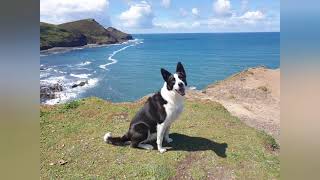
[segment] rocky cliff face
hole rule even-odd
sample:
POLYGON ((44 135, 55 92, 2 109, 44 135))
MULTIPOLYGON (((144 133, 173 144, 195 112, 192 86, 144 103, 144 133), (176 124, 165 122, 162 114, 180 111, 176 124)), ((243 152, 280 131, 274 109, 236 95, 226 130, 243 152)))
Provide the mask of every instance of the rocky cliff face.
POLYGON ((121 42, 133 39, 133 37, 129 34, 124 33, 112 27, 108 27, 106 30, 110 33, 112 37, 116 38, 119 42, 121 42))
POLYGON ((101 25, 93 19, 83 19, 85 20, 80 20, 57 25, 50 24, 46 23, 40 23, 40 49, 43 50, 48 49, 54 47, 69 47, 82 46, 88 44, 112 44, 126 41, 132 39, 131 35, 124 33, 112 27, 106 29, 101 25))

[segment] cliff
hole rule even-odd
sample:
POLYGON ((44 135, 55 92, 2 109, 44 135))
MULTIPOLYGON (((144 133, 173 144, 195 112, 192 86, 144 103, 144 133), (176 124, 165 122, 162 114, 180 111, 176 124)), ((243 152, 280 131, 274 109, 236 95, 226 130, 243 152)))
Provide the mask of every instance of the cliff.
POLYGON ((127 34, 116 29, 117 28, 110 27, 106 29, 100 24, 93 19, 86 19, 61 24, 60 25, 56 25, 40 22, 40 49, 43 50, 48 49, 54 47, 71 47, 82 46, 88 44, 109 44, 120 43, 128 40, 133 39, 131 35, 127 34))

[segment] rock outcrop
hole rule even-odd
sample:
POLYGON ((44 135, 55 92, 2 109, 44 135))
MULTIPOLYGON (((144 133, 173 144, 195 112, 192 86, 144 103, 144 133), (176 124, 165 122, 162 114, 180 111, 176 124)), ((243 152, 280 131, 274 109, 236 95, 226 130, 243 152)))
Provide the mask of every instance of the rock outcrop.
POLYGON ((40 85, 40 100, 43 101, 50 99, 55 99, 56 97, 56 92, 60 92, 63 91, 63 87, 62 84, 58 83, 54 83, 56 84, 44 85, 45 84, 40 85))
POLYGON ((56 25, 40 22, 40 50, 44 50, 49 49, 55 47, 74 47, 81 46, 89 44, 111 44, 125 42, 125 41, 133 39, 131 35, 127 34, 116 29, 112 27, 106 29, 100 24, 93 19, 86 19, 61 24, 60 25, 56 25))

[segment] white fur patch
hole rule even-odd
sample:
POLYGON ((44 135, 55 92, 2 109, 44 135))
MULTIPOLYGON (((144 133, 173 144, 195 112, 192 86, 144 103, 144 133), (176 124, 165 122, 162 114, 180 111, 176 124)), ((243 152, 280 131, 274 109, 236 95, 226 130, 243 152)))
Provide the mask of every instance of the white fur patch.
MULTIPOLYGON (((165 104, 164 103, 164 107, 166 112, 166 117, 165 121, 161 124, 157 124, 157 141, 158 149, 161 153, 166 151, 165 150, 162 146, 162 142, 166 131, 170 129, 171 124, 177 119, 183 110, 183 107, 184 97, 179 94, 174 90, 169 90, 168 91, 166 82, 165 81, 164 85, 161 90, 161 95, 163 98, 165 100, 169 103, 165 104)), ((174 89, 178 89, 179 87, 178 85, 181 81, 182 83, 184 82, 179 79, 177 74, 173 74, 176 80, 175 86, 174 84, 174 89)), ((173 140, 170 137, 171 141, 173 140)), ((168 138, 169 140, 169 135, 168 138)))
POLYGON ((179 83, 183 83, 185 85, 183 81, 179 78, 177 74, 176 73, 174 74, 173 75, 175 79, 175 83, 173 87, 176 91, 177 90, 179 89, 179 83))
POLYGON ((111 132, 109 132, 105 134, 103 138, 104 142, 107 142, 108 138, 110 138, 112 136, 111 132))

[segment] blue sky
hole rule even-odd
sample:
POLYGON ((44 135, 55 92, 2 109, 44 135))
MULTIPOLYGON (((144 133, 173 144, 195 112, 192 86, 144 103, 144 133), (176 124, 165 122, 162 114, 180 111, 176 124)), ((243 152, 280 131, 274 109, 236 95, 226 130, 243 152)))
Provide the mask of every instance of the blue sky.
POLYGON ((107 27, 112 26, 129 33, 173 33, 196 32, 259 32, 280 31, 280 0, 186 0, 95 0, 40 0, 40 21, 56 24, 76 20, 87 18, 94 18, 103 25, 107 27))

